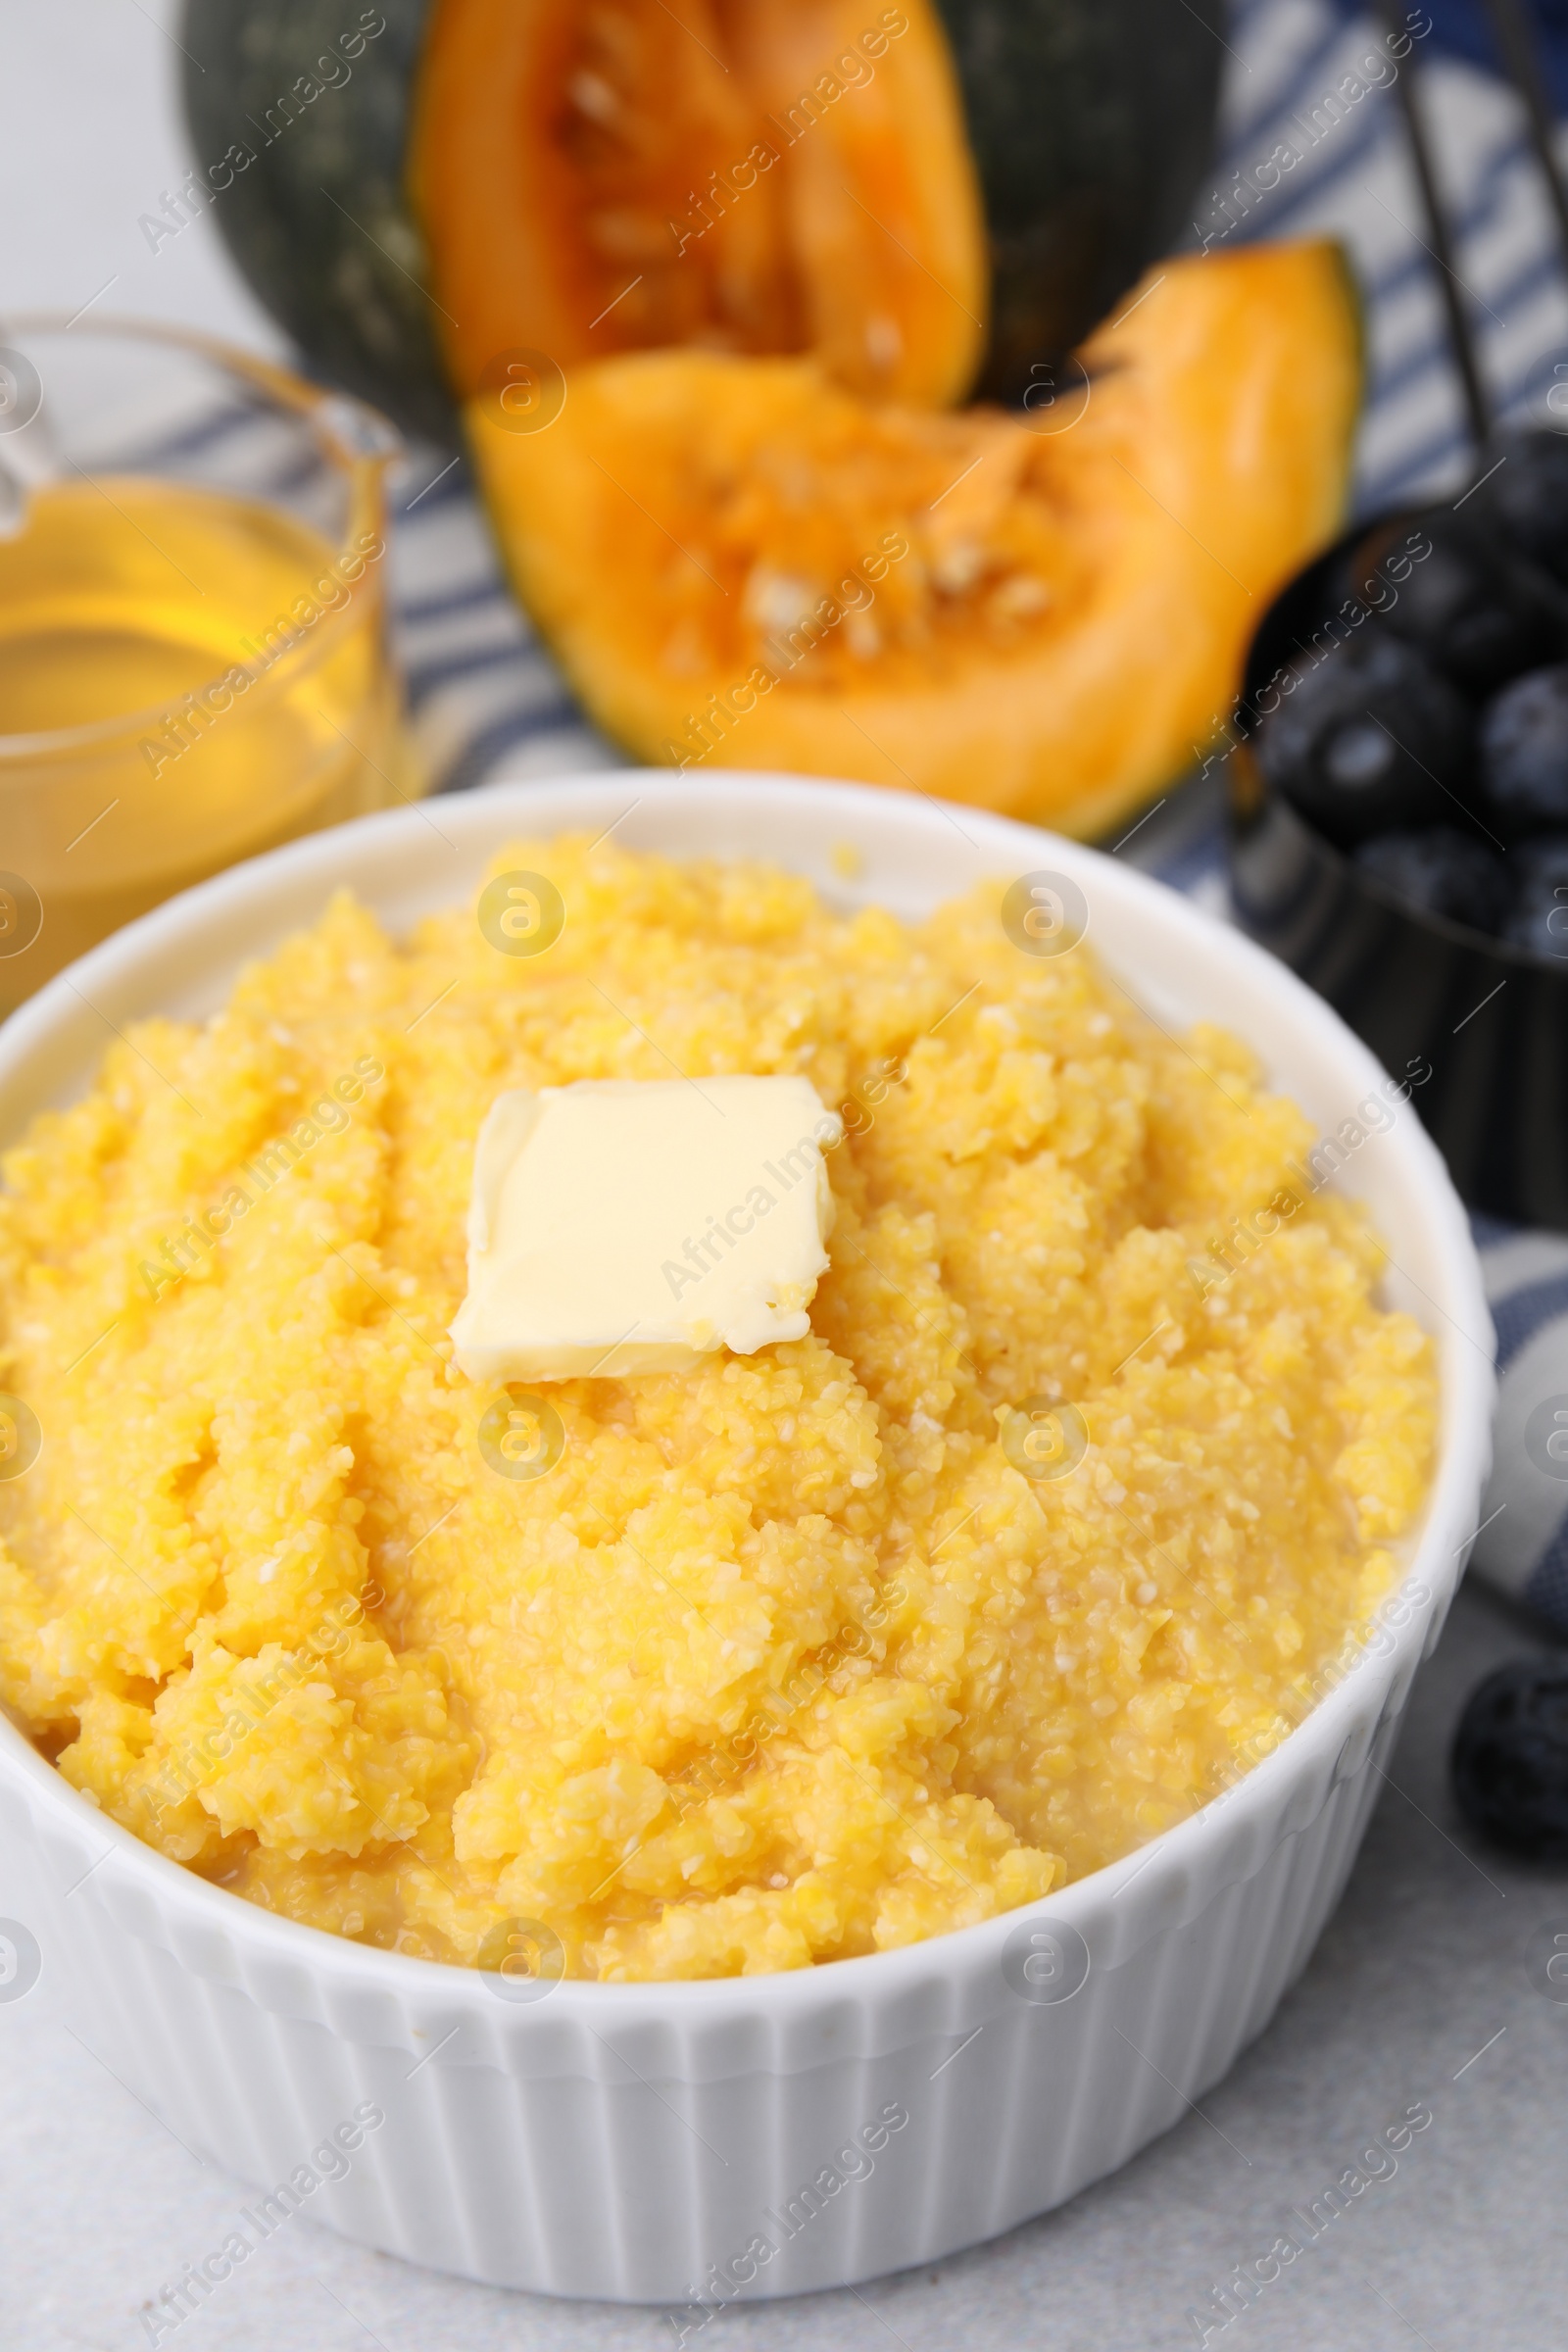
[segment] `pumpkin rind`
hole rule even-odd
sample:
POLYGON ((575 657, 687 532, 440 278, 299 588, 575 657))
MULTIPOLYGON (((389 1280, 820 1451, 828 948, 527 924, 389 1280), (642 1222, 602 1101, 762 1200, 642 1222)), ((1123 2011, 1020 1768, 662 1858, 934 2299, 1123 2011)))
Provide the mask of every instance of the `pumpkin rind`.
POLYGON ((216 219, 236 263, 268 310, 323 374, 389 413, 405 429, 456 446, 457 422, 438 349, 422 236, 408 202, 404 175, 412 111, 429 0, 381 0, 364 21, 385 20, 358 58, 340 58, 339 39, 358 24, 338 0, 188 0, 181 38, 187 54, 183 84, 187 119, 200 166, 209 171, 237 143, 254 157, 215 198, 216 219), (323 78, 312 69, 324 54, 338 54, 349 78, 307 100, 299 85, 323 78))
POLYGON ((1009 404, 1022 398, 1036 367, 1071 351, 1179 234, 1210 155, 1224 48, 1225 0, 938 0, 958 78, 989 228, 993 276, 990 349, 978 390, 1009 404))

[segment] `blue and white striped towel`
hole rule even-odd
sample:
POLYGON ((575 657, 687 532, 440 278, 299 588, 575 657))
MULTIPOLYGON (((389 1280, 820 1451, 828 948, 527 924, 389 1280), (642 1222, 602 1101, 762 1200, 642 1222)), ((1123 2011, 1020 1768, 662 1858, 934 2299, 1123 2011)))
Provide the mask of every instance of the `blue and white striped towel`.
MULTIPOLYGON (((1467 450, 1457 387, 1447 356, 1441 300, 1398 113, 1379 53, 1380 27, 1350 0, 1236 0, 1230 27, 1220 167, 1200 199, 1189 242, 1334 232, 1349 249, 1364 291, 1371 387, 1358 452, 1356 498, 1362 510, 1446 486, 1461 473, 1467 450), (1264 195, 1245 186, 1284 144, 1296 159, 1264 195)), ((465 465, 416 452, 390 552, 397 634, 416 735, 442 789, 616 763, 617 754, 587 724, 504 586, 465 465)), ((1516 100, 1475 61, 1491 54, 1480 0, 1436 0, 1408 12, 1485 370, 1500 414, 1547 421, 1549 394, 1568 412, 1568 289, 1516 100)), ((1480 1572, 1568 1629, 1568 1485, 1539 1470, 1524 1450, 1529 1415, 1560 1390, 1568 1404, 1568 1239, 1516 1233, 1477 1220, 1499 1328, 1503 1384, 1496 1471, 1476 1557, 1480 1572)), ((1223 912, 1223 863, 1214 794, 1208 787, 1175 796, 1127 853, 1223 912)), ((1544 0, 1563 46, 1553 60, 1568 93, 1568 25, 1561 0, 1544 0)))
MULTIPOLYGON (((1363 286, 1369 331, 1370 394, 1358 451, 1356 502, 1363 510, 1447 486, 1462 472, 1469 454, 1456 377, 1449 362, 1439 287, 1396 99, 1362 64, 1378 47, 1378 27, 1350 7, 1317 0, 1249 0, 1236 12, 1224 124, 1225 163, 1197 225, 1204 236, 1226 218, 1225 195, 1287 140, 1301 158, 1257 204, 1228 206, 1249 237, 1330 231, 1346 240, 1363 286)), ((1421 80, 1487 383, 1499 413, 1511 420, 1565 423, 1568 407, 1568 286, 1546 195, 1526 139, 1521 109, 1507 87, 1469 60, 1490 54, 1486 17, 1476 0, 1438 0, 1412 10, 1421 80)), ((1568 1406, 1568 1238, 1520 1231, 1479 1216, 1474 1221, 1497 1330, 1501 1387, 1494 1476, 1483 1506, 1474 1566, 1490 1582, 1568 1631, 1568 1461, 1557 1467, 1531 1422, 1554 1398, 1568 1406)), ((1206 808, 1182 813, 1174 836, 1152 843, 1142 861, 1223 909, 1223 858, 1214 815, 1206 808)))

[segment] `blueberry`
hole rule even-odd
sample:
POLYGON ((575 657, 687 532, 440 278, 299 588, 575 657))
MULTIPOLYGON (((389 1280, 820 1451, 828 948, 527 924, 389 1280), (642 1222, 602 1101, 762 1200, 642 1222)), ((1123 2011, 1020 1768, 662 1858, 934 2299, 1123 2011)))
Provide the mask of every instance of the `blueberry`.
POLYGON ((1454 801, 1467 787, 1473 725, 1465 701, 1433 671, 1416 650, 1369 623, 1359 636, 1332 647, 1314 662, 1304 658, 1280 676, 1278 707, 1260 720, 1255 739, 1256 756, 1268 781, 1333 841, 1348 848, 1377 833, 1438 823, 1455 816, 1454 801))
POLYGON ((1414 912, 1442 916, 1487 934, 1494 933, 1508 908, 1509 883, 1503 861, 1473 837, 1454 826, 1437 826, 1415 831, 1384 833, 1361 845, 1354 854, 1357 865, 1380 880, 1414 912))
POLYGON ((1494 468, 1475 502, 1496 532, 1516 551, 1568 585, 1568 435, 1547 428, 1500 435, 1487 452, 1486 466, 1494 468))
POLYGON ((1486 697, 1509 679, 1556 658, 1568 644, 1558 593, 1534 565, 1520 561, 1485 520, 1438 508, 1377 527, 1358 545, 1348 570, 1352 592, 1377 604, 1385 627, 1421 650, 1436 668, 1473 696, 1486 697), (1409 540, 1418 533, 1431 548, 1420 561, 1407 562, 1409 540), (1394 554, 1405 575, 1396 586, 1385 567, 1394 554))
POLYGON ((1506 839, 1518 839, 1554 827, 1568 827, 1568 664, 1529 671, 1501 690, 1484 710, 1479 727, 1478 808, 1484 820, 1506 839))
POLYGON ((1510 852, 1507 862, 1512 892, 1511 905, 1500 934, 1510 944, 1550 961, 1568 961, 1568 834, 1543 836, 1517 844, 1510 852))
POLYGON ((1498 1669, 1480 1684, 1467 1702, 1455 1738, 1450 1764, 1455 1794, 1465 1821, 1491 1842, 1518 1854, 1548 1860, 1568 1860, 1568 1663, 1519 1661, 1498 1669))

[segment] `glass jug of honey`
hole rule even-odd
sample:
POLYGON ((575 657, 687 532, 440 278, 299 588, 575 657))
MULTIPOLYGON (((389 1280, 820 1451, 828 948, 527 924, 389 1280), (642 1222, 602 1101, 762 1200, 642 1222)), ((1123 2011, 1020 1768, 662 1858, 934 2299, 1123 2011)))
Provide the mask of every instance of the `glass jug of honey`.
POLYGON ((390 425, 364 405, 196 334, 145 324, 0 318, 0 1016, 100 938, 188 885, 270 846, 420 792, 387 643, 385 471, 402 448, 390 425))

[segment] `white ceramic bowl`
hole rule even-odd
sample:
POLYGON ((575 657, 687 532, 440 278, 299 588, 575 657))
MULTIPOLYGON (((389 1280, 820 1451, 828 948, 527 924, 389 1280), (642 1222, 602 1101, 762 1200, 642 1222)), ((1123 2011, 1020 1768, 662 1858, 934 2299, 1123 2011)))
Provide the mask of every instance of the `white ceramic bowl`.
MULTIPOLYGON (((84 2035, 185 2139, 263 2191, 294 2175, 312 2215, 375 2247, 486 2281, 568 2294, 697 2306, 862 2280, 987 2238, 1064 2200, 1171 2126, 1262 2029, 1308 1956, 1349 1871, 1417 1665, 1437 1639, 1473 1529, 1490 1448, 1492 1332, 1467 1225, 1437 1154, 1407 1105, 1346 1171, 1396 1253, 1386 1292, 1433 1332, 1443 1376, 1442 1454, 1407 1591, 1380 1637, 1276 1752, 1201 1814, 1036 1908, 907 1948, 788 1975, 701 1984, 558 1984, 532 2003, 499 1998, 494 1980, 343 1941, 249 1905, 161 1858, 84 1802, 9 1724, 0 1723, 0 1841, 47 1968, 66 1980, 84 2035), (304 2189, 296 2169, 367 2101, 385 2111, 340 2180, 304 2189)), ((758 855, 812 877, 830 898, 918 913, 983 876, 1065 872, 1086 894, 1094 946, 1158 1019, 1215 1018, 1241 1032, 1326 1132, 1383 1081, 1367 1050, 1284 966, 1159 885, 1090 850, 1009 822, 880 791, 749 774, 691 781, 641 772, 494 788, 435 806, 443 842, 418 808, 375 816, 292 845, 192 891, 109 941, 49 986, 0 1032, 0 1140, 11 1141, 34 1110, 79 1093, 115 1025, 156 1011, 203 1015, 222 1002, 239 962, 311 919, 345 881, 394 927, 470 893, 489 855, 511 837, 584 828, 674 854, 758 855), (832 853, 848 843, 863 862, 851 888, 832 853)))

